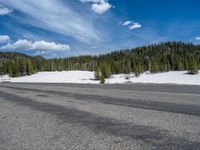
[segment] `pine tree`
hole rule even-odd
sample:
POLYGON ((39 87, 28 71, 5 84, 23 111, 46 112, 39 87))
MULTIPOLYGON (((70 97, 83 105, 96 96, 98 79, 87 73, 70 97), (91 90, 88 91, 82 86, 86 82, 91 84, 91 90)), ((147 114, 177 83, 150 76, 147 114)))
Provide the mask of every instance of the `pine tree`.
POLYGON ((95 68, 95 72, 94 76, 95 74, 95 79, 98 80, 100 80, 100 78, 102 75, 100 68, 97 66, 95 68))
POLYGON ((21 75, 20 73, 19 62, 13 62, 12 69, 12 77, 17 77, 21 75))
POLYGON ((33 67, 31 62, 29 58, 27 61, 27 75, 29 75, 33 74, 33 67))
POLYGON ((100 78, 100 83, 104 84, 105 83, 105 79, 104 76, 101 75, 100 78))
POLYGON ((158 64, 156 60, 153 60, 151 64, 151 68, 150 72, 153 73, 157 73, 159 70, 158 64))
POLYGON ((196 59, 195 60, 194 56, 191 56, 189 60, 189 67, 188 74, 197 74, 198 72, 198 65, 196 59))
POLYGON ((103 63, 101 66, 101 75, 102 73, 101 77, 102 76, 105 78, 109 78, 112 74, 110 67, 110 65, 106 63, 103 63))

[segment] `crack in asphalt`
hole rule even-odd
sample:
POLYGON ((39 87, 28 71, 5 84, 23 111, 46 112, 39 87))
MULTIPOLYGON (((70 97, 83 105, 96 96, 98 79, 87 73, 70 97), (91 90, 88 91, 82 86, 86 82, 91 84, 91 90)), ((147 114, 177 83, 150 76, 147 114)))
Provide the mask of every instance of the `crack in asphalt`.
POLYGON ((189 115, 200 116, 200 106, 193 105, 189 104, 180 104, 164 102, 154 101, 141 100, 133 99, 116 98, 112 97, 95 95, 89 95, 83 94, 71 93, 60 91, 46 90, 38 89, 34 89, 18 87, 6 86, 2 86, 2 87, 19 90, 28 91, 43 92, 49 94, 53 94, 58 95, 67 96, 70 98, 91 102, 97 102, 107 104, 124 106, 137 108, 153 110, 167 112, 183 114, 189 115))
POLYGON ((33 99, 29 98, 22 97, 15 94, 5 93, 7 92, 0 91, 0 95, 3 99, 2 100, 9 101, 21 106, 28 107, 32 109, 54 115, 59 119, 63 120, 65 123, 74 124, 85 126, 92 130, 97 134, 101 132, 111 135, 117 136, 134 140, 143 142, 146 144, 150 144, 151 149, 182 149, 188 150, 192 149, 194 150, 198 150, 200 146, 200 142, 193 142, 181 137, 176 137, 171 135, 165 130, 161 130, 157 128, 150 126, 138 125, 134 125, 129 123, 125 123, 120 121, 109 118, 103 117, 84 111, 72 108, 69 108, 59 105, 34 101, 33 99))

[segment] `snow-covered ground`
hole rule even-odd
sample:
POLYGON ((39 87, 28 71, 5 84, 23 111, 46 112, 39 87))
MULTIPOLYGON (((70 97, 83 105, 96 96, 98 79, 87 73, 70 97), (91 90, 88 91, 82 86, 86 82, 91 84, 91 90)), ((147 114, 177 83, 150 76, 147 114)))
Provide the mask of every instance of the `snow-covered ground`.
POLYGON ((0 83, 1 81, 16 82, 31 82, 48 83, 90 83, 92 84, 99 83, 99 81, 94 80, 94 72, 86 71, 63 71, 61 72, 40 72, 36 74, 34 74, 30 76, 19 77, 15 78, 11 78, 7 76, 7 75, 0 78, 0 83))
POLYGON ((164 84, 162 83, 169 84, 178 84, 195 85, 200 85, 200 73, 199 73, 196 75, 191 75, 187 74, 187 71, 169 71, 171 72, 166 72, 162 73, 152 74, 148 72, 142 74, 138 77, 135 77, 134 74, 127 75, 123 74, 117 75, 113 75, 112 78, 107 80, 106 83, 114 84, 115 83, 155 83, 164 84))
MULTIPOLYGON (((153 74, 152 74, 148 72, 145 73, 140 75, 139 77, 135 77, 134 74, 124 75, 126 74, 113 75, 110 79, 106 79, 106 83, 109 84, 113 84, 117 83, 121 84, 126 83, 155 83, 179 84, 196 85, 200 85, 200 72, 196 75, 189 75, 188 76, 187 71, 171 71, 169 72, 153 74)), ((97 84, 100 82, 99 81, 94 80, 94 72, 88 71, 64 71, 60 72, 40 72, 36 74, 29 76, 15 78, 11 78, 7 76, 0 77, 0 82, 33 82, 54 83, 82 83, 97 84)))

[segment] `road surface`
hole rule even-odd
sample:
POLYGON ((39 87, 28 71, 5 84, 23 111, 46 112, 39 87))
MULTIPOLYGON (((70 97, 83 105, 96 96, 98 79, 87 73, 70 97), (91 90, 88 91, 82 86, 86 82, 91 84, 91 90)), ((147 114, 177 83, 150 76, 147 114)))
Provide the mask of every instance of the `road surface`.
POLYGON ((170 149, 175 150, 179 149, 200 150, 200 86, 168 85, 135 84, 133 85, 98 85, 76 84, 50 84, 0 83, 0 150, 22 150, 26 149, 33 150, 44 150, 48 149, 57 150, 122 150, 129 150, 170 149))

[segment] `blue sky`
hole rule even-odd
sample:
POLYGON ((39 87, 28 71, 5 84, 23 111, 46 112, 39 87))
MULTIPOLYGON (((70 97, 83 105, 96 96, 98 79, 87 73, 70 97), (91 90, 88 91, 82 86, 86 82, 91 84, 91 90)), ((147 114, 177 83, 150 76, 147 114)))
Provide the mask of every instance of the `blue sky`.
POLYGON ((169 0, 165 1, 157 0, 77 0, 44 0, 40 1, 32 0, 0 0, 0 51, 16 51, 32 55, 41 55, 48 58, 55 57, 64 57, 69 56, 90 54, 92 55, 106 53, 115 50, 137 47, 143 45, 168 41, 176 41, 191 42, 195 44, 200 44, 200 14, 199 10, 200 2, 199 0, 169 0))

